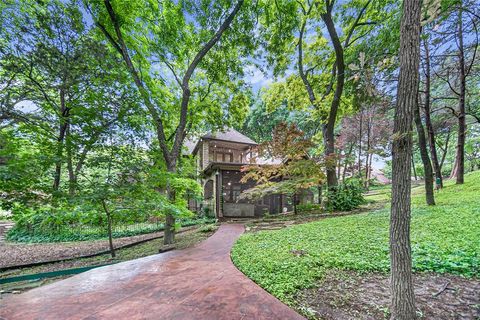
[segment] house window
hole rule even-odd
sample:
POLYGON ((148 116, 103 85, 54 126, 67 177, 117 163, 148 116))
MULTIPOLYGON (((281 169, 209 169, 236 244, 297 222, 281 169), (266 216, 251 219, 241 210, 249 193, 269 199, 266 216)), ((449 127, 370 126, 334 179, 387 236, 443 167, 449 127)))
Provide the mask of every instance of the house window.
POLYGON ((233 153, 216 152, 216 156, 215 161, 218 162, 233 162, 233 153))
POLYGON ((233 202, 237 202, 241 192, 241 186, 239 185, 233 185, 232 188, 232 200, 233 202))
POLYGON ((239 197, 241 193, 241 185, 237 184, 233 184, 229 182, 230 183, 225 184, 224 187, 224 193, 223 191, 224 197, 224 201, 228 203, 236 203, 239 199, 239 197))

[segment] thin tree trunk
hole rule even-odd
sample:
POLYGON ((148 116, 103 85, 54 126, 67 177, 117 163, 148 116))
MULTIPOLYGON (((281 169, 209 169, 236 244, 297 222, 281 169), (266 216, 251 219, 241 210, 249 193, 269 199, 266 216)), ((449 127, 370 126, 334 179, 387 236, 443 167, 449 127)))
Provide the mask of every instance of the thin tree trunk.
POLYGON ((364 186, 368 191, 369 185, 369 181, 370 169, 369 165, 370 149, 371 143, 370 139, 371 135, 371 114, 372 113, 368 112, 367 123, 367 144, 365 168, 366 172, 365 173, 365 182, 364 186))
POLYGON ((420 40, 420 30, 421 0, 413 0, 404 2, 400 30, 400 40, 399 63, 400 67, 395 116, 392 149, 392 195, 390 225, 391 296, 391 320, 411 320, 416 319, 415 299, 413 287, 411 247, 410 241, 411 191, 411 170, 410 165, 412 150, 412 126, 413 110, 417 102, 417 94, 419 82, 420 40))
MULTIPOLYGON (((342 177, 342 181, 345 182, 346 173, 348 164, 349 164, 347 160, 348 159, 349 159, 353 151, 353 147, 354 145, 353 142, 350 146, 348 153, 346 155, 344 165, 342 177)), ((353 175, 353 172, 352 173, 353 175)))
POLYGON ((62 87, 60 90, 60 111, 59 130, 59 134, 57 140, 57 147, 55 163, 55 169, 53 187, 53 191, 58 191, 60 186, 61 175, 61 171, 63 159, 63 154, 64 142, 66 133, 69 123, 69 118, 68 120, 69 112, 69 108, 66 107, 65 98, 65 91, 62 87))
POLYGON ((67 167, 69 178, 69 196, 73 196, 75 194, 76 184, 76 178, 73 166, 73 161, 72 146, 70 132, 70 126, 67 127, 66 136, 66 143, 67 163, 67 167))
POLYGON ((411 164, 412 168, 415 181, 419 180, 418 179, 418 177, 416 171, 414 159, 413 152, 411 154, 411 164))
POLYGON ((451 132, 449 127, 448 131, 447 136, 445 140, 445 146, 443 149, 439 146, 440 149, 442 149, 442 156, 441 155, 440 167, 440 171, 442 170, 444 162, 445 162, 446 157, 448 150, 449 143, 451 135, 451 132))
POLYGON ((320 185, 316 188, 318 188, 318 204, 321 205, 322 205, 322 191, 323 187, 324 186, 320 185))
POLYGON ((340 152, 339 155, 337 162, 337 180, 339 180, 341 175, 341 161, 340 152))
POLYGON ((297 195, 296 191, 293 195, 293 205, 294 213, 296 216, 298 212, 297 211, 297 195))
POLYGON ((369 182, 370 172, 371 170, 369 164, 370 154, 367 154, 366 163, 366 170, 364 186, 367 191, 369 189, 370 181, 369 182))
POLYGON ((425 121, 428 137, 430 153, 431 154, 433 169, 435 173, 436 181, 438 181, 437 188, 443 188, 443 178, 441 172, 441 167, 439 163, 435 139, 435 134, 433 126, 431 119, 431 108, 430 110, 431 97, 430 95, 431 85, 430 55, 428 41, 424 39, 425 57, 425 101, 424 105, 425 121))
POLYGON ((115 249, 113 244, 112 229, 112 221, 111 212, 109 211, 107 206, 105 200, 102 199, 102 205, 107 217, 107 229, 109 241, 109 247, 112 258, 115 258, 116 254, 115 249))
POLYGON ((435 205, 434 194, 433 176, 433 172, 430 160, 428 153, 426 140, 425 133, 421 119, 420 112, 420 107, 418 102, 414 108, 414 118, 417 131, 418 140, 418 144, 423 165, 424 169, 424 179, 426 195, 426 201, 427 205, 435 205))
POLYGON ((72 197, 74 195, 77 189, 78 177, 82 169, 88 154, 91 150, 100 137, 114 122, 113 120, 106 123, 97 131, 96 131, 86 143, 81 153, 79 153, 76 165, 73 165, 73 160, 72 143, 68 140, 70 135, 70 128, 68 129, 67 138, 67 156, 69 175, 69 193, 72 197))
POLYGON ((465 60, 463 40, 463 31, 462 10, 460 7, 459 11, 458 34, 459 60, 460 82, 460 88, 458 118, 458 128, 456 162, 457 165, 455 175, 457 184, 464 184, 465 149, 466 123, 465 110, 466 88, 466 77, 465 60))
POLYGON ((371 180, 372 172, 372 165, 373 157, 373 153, 370 154, 369 169, 370 167, 368 178, 367 176, 367 181, 370 181, 371 180))
POLYGON ((359 131, 358 150, 358 175, 360 178, 361 174, 361 154, 363 129, 363 108, 361 107, 360 112, 359 131))

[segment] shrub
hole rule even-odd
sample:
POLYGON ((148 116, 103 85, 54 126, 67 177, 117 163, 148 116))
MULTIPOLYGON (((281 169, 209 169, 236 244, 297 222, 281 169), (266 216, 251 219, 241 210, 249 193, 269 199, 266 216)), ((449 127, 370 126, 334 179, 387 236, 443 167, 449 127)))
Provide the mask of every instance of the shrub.
POLYGON ((200 215, 206 217, 210 218, 214 218, 215 217, 215 213, 213 211, 211 207, 206 206, 201 208, 200 215))
POLYGON ((326 206, 329 211, 349 211, 354 209, 366 202, 363 196, 364 191, 362 186, 360 182, 355 180, 351 180, 330 189, 327 193, 327 201, 326 206))
POLYGON ((199 232, 206 233, 212 232, 216 230, 217 228, 218 227, 214 224, 208 224, 204 225, 199 228, 199 232))
MULTIPOLYGON (((58 202, 55 206, 49 205, 38 205, 34 208, 18 204, 13 206, 12 213, 15 225, 7 234, 8 240, 19 242, 48 242, 79 241, 103 239, 108 237, 106 218, 102 213, 98 212, 98 208, 84 204, 80 205, 66 202, 58 202)), ((155 232, 163 230, 163 218, 159 216, 153 216, 149 214, 147 209, 115 211, 113 229, 112 238, 126 237, 155 232)), ((202 224, 214 223, 217 219, 211 218, 186 217, 178 219, 178 224, 184 227, 202 224)))
POLYGON ((303 212, 312 213, 310 212, 322 211, 322 205, 318 204, 311 203, 307 203, 305 204, 301 204, 297 205, 297 210, 302 213, 303 212))

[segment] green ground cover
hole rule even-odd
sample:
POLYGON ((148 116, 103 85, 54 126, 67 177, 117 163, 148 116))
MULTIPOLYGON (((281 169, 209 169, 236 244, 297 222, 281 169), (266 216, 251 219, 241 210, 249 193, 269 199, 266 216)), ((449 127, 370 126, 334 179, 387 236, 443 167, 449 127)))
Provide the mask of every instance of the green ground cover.
MULTIPOLYGON (((12 242, 41 243, 75 241, 84 241, 104 239, 109 237, 105 226, 83 226, 73 227, 68 225, 64 227, 50 230, 38 229, 33 232, 32 231, 16 228, 11 229, 7 234, 7 239, 12 242)), ((163 223, 148 222, 138 223, 114 226, 112 234, 113 238, 127 237, 144 234, 162 231, 164 227, 163 223)), ((204 218, 189 218, 178 221, 182 227, 186 227, 195 225, 212 224, 216 222, 215 218, 202 217, 204 218)))
MULTIPOLYGON (((389 218, 389 207, 360 215, 329 218, 280 230, 245 234, 236 243, 232 251, 232 260, 239 269, 261 286, 288 304, 293 294, 300 289, 310 287, 330 269, 354 270, 360 272, 389 272, 388 232, 389 218)), ((416 188, 412 200, 413 207, 411 232, 414 270, 418 272, 430 272, 447 273, 470 277, 480 277, 480 172, 475 172, 466 176, 466 184, 458 186, 448 181, 445 188, 436 194, 437 207, 427 207, 424 203, 424 197, 421 188, 416 188)))

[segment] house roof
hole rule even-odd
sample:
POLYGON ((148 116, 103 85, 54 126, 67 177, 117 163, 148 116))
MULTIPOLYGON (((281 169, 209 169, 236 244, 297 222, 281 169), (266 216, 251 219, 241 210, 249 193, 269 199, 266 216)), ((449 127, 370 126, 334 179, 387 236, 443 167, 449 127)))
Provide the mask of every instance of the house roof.
POLYGON ((186 139, 184 142, 184 148, 185 152, 183 152, 184 155, 188 155, 192 154, 198 142, 198 139, 186 139))
POLYGON ((256 142, 236 130, 228 127, 223 130, 216 132, 210 132, 195 139, 185 140, 184 146, 187 150, 188 154, 194 154, 197 150, 200 140, 213 140, 230 142, 251 145, 258 145, 256 142))
POLYGON ((206 134, 201 137, 202 139, 217 140, 233 142, 248 144, 253 145, 257 145, 257 143, 248 137, 242 134, 236 130, 232 128, 225 128, 224 131, 220 131, 212 133, 211 132, 206 134))

